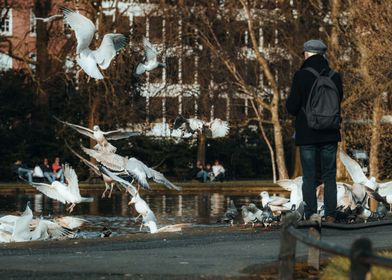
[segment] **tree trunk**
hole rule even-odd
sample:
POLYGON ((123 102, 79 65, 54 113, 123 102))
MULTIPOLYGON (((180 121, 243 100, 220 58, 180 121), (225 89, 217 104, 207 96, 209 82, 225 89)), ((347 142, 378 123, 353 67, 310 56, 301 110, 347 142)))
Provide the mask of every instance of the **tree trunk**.
POLYGON ((293 165, 292 178, 295 178, 302 175, 302 169, 301 165, 300 156, 299 148, 298 146, 294 146, 293 151, 293 165))
POLYGON ((369 167, 370 171, 370 176, 377 178, 379 177, 379 162, 378 157, 380 141, 381 122, 382 114, 382 98, 380 93, 374 100, 373 106, 372 127, 371 132, 372 130, 370 145, 369 167))
POLYGON ((206 137, 203 133, 199 132, 198 135, 198 146, 197 157, 197 161, 199 161, 204 167, 205 163, 206 147, 206 137))
MULTIPOLYGON (((48 48, 49 36, 47 28, 46 23, 41 20, 36 21, 36 63, 37 61, 36 69, 37 91, 37 104, 43 107, 48 106, 49 101, 47 89, 45 83, 49 76, 50 78, 50 57, 48 52, 48 48)), ((51 8, 51 0, 36 0, 34 6, 33 10, 36 17, 46 17, 49 15, 51 8)))
POLYGON ((279 179, 287 179, 288 175, 285 161, 283 137, 282 132, 282 128, 279 119, 278 110, 277 106, 273 106, 272 111, 271 109, 272 116, 271 120, 273 125, 275 147, 276 161, 279 177, 279 179))

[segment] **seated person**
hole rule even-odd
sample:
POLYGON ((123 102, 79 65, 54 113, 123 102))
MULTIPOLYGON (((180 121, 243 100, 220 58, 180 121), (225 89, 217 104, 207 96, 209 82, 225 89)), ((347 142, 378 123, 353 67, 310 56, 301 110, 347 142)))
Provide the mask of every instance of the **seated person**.
POLYGON ((13 169, 14 171, 19 177, 23 179, 27 179, 29 183, 32 183, 32 178, 33 170, 29 169, 25 164, 23 164, 21 160, 16 160, 16 161, 13 165, 13 169))
POLYGON ((200 180, 202 182, 206 182, 208 177, 208 171, 207 173, 200 161, 197 161, 196 167, 198 171, 197 170, 196 178, 200 180))
POLYGON ((40 166, 40 167, 43 172, 43 175, 51 184, 54 180, 55 182, 56 177, 51 168, 48 162, 48 159, 46 158, 44 158, 43 162, 40 166))
POLYGON ((213 181, 215 178, 214 174, 212 170, 211 164, 207 163, 209 164, 206 164, 206 168, 205 169, 208 174, 208 179, 211 181, 213 181))
POLYGON ((64 183, 64 177, 62 167, 60 162, 60 158, 58 157, 56 157, 55 160, 52 165, 52 169, 56 180, 60 179, 61 183, 64 183))
POLYGON ((214 165, 212 167, 212 171, 214 176, 214 180, 218 180, 222 182, 224 180, 225 176, 225 170, 224 168, 218 160, 215 160, 214 165))

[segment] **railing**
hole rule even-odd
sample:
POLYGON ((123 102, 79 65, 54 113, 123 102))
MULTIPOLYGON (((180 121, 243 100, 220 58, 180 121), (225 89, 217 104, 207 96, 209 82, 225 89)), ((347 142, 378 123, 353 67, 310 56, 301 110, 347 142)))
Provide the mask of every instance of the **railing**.
MULTIPOLYGON (((370 272, 371 265, 381 266, 387 268, 392 269, 392 259, 375 255, 372 249, 372 244, 370 240, 366 238, 360 238, 354 241, 350 249, 324 241, 320 240, 321 234, 321 220, 298 222, 296 217, 289 213, 284 218, 281 231, 280 249, 279 258, 279 279, 286 280, 294 279, 294 273, 296 244, 297 240, 309 246, 308 259, 308 264, 314 268, 319 269, 320 259, 320 251, 322 251, 349 258, 351 262, 350 275, 350 280, 365 280, 370 272), (297 228, 309 228, 308 235, 297 228)), ((384 221, 380 222, 354 225, 330 224, 323 226, 338 229, 357 229, 367 227, 386 225, 391 225, 392 221, 384 221)))

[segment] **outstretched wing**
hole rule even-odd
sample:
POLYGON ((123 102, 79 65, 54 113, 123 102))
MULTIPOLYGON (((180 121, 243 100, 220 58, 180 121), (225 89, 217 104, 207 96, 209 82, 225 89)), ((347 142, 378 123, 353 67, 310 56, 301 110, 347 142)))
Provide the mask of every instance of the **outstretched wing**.
POLYGON ((15 241, 19 241, 22 239, 28 240, 29 239, 25 239, 29 237, 30 231, 29 227, 31 222, 33 218, 33 214, 30 208, 28 203, 25 210, 19 218, 15 221, 13 235, 12 233, 12 237, 15 241))
POLYGON ((65 178, 68 183, 68 187, 71 193, 76 197, 80 197, 80 193, 78 183, 78 178, 76 173, 74 169, 67 164, 65 164, 64 166, 63 164, 64 176, 65 178))
POLYGON ((366 190, 370 197, 378 201, 382 202, 386 204, 388 204, 388 203, 385 197, 381 196, 378 192, 368 187, 366 187, 366 190))
POLYGON ((344 152, 340 151, 339 155, 341 160, 351 177, 354 183, 362 184, 372 189, 375 189, 376 187, 375 183, 371 182, 365 175, 360 165, 354 160, 350 157, 344 152))
POLYGON ((56 181, 54 181, 52 185, 51 185, 44 183, 32 183, 31 185, 39 191, 51 198, 59 201, 65 204, 66 202, 62 195, 58 192, 56 186, 55 188, 55 184, 61 184, 60 182, 56 181))
POLYGON ((157 52, 156 50, 148 40, 148 39, 144 37, 143 40, 143 44, 144 50, 145 60, 149 62, 156 62, 157 60, 157 52))
POLYGON ((84 16, 68 8, 63 7, 61 8, 64 18, 65 22, 70 25, 70 26, 75 32, 76 37, 78 45, 77 46, 77 54, 80 54, 81 51, 87 48, 90 44, 96 31, 96 29, 93 22, 84 16))
POLYGON ((68 149, 75 155, 85 164, 92 170, 93 170, 96 175, 100 176, 102 175, 97 166, 80 155, 70 147, 67 141, 65 141, 65 143, 68 149))
POLYGON ((390 182, 380 183, 379 184, 379 188, 378 190, 379 194, 383 196, 390 195, 392 194, 392 181, 388 181, 390 182))
POLYGON ((135 196, 137 193, 137 191, 135 187, 129 182, 123 179, 110 171, 105 167, 101 165, 99 167, 102 173, 106 175, 112 179, 116 181, 125 187, 132 196, 135 196))
POLYGON ((113 153, 106 152, 93 150, 94 149, 89 149, 81 145, 82 150, 87 154, 92 157, 96 159, 97 161, 101 163, 106 167, 112 170, 117 171, 124 171, 125 164, 127 159, 123 157, 113 153))
POLYGON ((281 187, 290 192, 294 190, 294 188, 298 188, 297 182, 298 184, 299 182, 296 177, 296 179, 282 179, 277 181, 276 183, 281 187))
POLYGON ((97 50, 93 51, 94 56, 97 63, 100 67, 102 69, 107 69, 109 66, 111 61, 115 56, 117 52, 126 46, 127 42, 127 38, 122 34, 121 34, 112 33, 104 35, 104 36, 100 46, 97 50))
POLYGON ((117 129, 119 130, 107 131, 109 132, 104 132, 105 138, 108 140, 118 140, 128 138, 134 136, 139 136, 140 134, 139 132, 127 131, 126 131, 123 129, 117 129))
POLYGON ((56 120, 74 129, 80 133, 93 139, 95 139, 93 133, 93 131, 91 129, 74 124, 63 121, 54 116, 53 116, 56 120))

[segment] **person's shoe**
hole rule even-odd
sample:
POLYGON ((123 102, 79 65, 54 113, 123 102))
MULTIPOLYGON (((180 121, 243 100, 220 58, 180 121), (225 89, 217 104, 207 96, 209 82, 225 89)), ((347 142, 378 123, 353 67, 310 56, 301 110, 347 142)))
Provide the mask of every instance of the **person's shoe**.
POLYGON ((327 216, 325 220, 326 223, 334 223, 335 221, 335 217, 331 216, 327 216))

